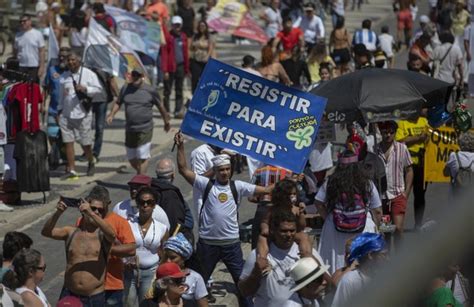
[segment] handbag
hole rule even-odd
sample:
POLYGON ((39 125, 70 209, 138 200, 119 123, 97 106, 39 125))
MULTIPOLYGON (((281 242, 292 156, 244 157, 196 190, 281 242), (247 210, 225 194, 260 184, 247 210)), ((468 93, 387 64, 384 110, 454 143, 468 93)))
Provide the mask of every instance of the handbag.
POLYGON ((89 97, 86 93, 79 91, 76 90, 77 83, 71 75, 71 77, 76 95, 87 113, 91 110, 92 106, 92 98, 89 97))
POLYGON ((442 64, 448 55, 451 50, 453 46, 453 44, 451 44, 451 45, 444 56, 439 60, 434 60, 433 65, 431 72, 431 76, 434 77, 436 77, 439 73, 440 68, 442 64))

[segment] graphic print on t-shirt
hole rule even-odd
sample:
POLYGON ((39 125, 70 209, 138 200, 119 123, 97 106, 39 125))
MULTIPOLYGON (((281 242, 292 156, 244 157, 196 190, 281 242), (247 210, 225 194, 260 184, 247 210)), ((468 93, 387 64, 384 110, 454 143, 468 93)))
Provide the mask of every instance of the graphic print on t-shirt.
POLYGON ((220 193, 218 196, 218 198, 221 203, 225 203, 228 199, 228 195, 225 193, 220 193))

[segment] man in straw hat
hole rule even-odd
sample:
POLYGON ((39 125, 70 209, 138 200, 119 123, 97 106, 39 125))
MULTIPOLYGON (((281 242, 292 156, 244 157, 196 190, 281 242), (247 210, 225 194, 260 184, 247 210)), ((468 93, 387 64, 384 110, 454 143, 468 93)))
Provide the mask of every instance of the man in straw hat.
MULTIPOLYGON (((223 261, 232 276, 233 280, 237 284, 244 264, 242 250, 240 245, 238 216, 239 202, 243 197, 254 196, 270 193, 274 186, 263 187, 240 181, 231 181, 231 160, 227 154, 220 154, 212 158, 215 180, 197 174, 187 167, 184 149, 184 137, 180 132, 175 135, 175 142, 178 148, 177 161, 179 173, 193 186, 194 198, 202 198, 202 204, 197 208, 198 212, 199 238, 197 245, 197 254, 201 262, 203 279, 207 282, 219 260, 223 261)), ((244 305, 250 302, 242 301, 244 305)))
MULTIPOLYGON (((296 227, 297 221, 295 215, 290 212, 281 210, 273 213, 270 228, 270 232, 271 242, 269 246, 269 252, 266 258, 257 257, 256 249, 252 251, 246 260, 239 283, 239 289, 244 296, 254 296, 254 306, 264 307, 265 306, 286 306, 290 302, 301 302, 296 292, 308 284, 301 279, 303 274, 300 269, 296 272, 288 274, 291 270, 295 268, 295 264, 300 258, 299 246, 295 243, 296 227)), ((328 266, 321 266, 319 271, 313 276, 312 270, 308 279, 315 279, 326 273, 329 268, 328 266)), ((324 262, 317 252, 313 249, 313 255, 320 264, 324 262)), ((302 291, 309 295, 307 289, 302 291)))

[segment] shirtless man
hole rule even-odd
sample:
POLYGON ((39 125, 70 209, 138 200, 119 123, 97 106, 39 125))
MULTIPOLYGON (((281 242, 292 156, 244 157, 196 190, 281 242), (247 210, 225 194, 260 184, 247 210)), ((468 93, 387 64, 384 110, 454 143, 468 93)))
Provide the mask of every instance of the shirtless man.
POLYGON ((105 302, 104 285, 107 261, 112 244, 115 239, 115 234, 112 226, 103 220, 107 212, 108 205, 110 201, 107 190, 102 187, 94 187, 87 198, 82 200, 79 209, 83 217, 78 227, 70 226, 60 227, 55 227, 59 218, 68 207, 62 200, 58 202, 55 213, 45 224, 42 230, 42 235, 57 240, 61 240, 65 241, 66 249, 66 258, 67 262, 64 285, 61 294, 61 298, 65 296, 75 296, 79 298, 84 306, 104 306, 105 302))

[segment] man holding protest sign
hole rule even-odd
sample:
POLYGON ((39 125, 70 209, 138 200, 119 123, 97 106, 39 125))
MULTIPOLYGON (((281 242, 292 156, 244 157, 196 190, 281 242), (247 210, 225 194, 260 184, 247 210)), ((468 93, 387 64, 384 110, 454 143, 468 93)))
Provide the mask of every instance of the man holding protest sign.
POLYGON ((180 131, 175 136, 175 142, 178 148, 177 161, 179 172, 193 187, 193 193, 197 193, 202 200, 202 204, 198 210, 199 239, 197 245, 197 253, 202 265, 203 272, 201 274, 207 283, 219 260, 223 261, 232 276, 234 282, 237 286, 244 263, 240 242, 238 217, 239 201, 244 197, 261 195, 270 193, 274 186, 262 187, 241 181, 231 181, 231 170, 230 157, 224 154, 218 155, 212 159, 215 176, 215 180, 196 174, 187 167, 184 149, 184 138, 180 131))

